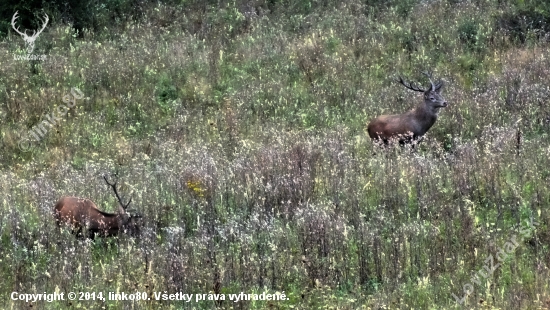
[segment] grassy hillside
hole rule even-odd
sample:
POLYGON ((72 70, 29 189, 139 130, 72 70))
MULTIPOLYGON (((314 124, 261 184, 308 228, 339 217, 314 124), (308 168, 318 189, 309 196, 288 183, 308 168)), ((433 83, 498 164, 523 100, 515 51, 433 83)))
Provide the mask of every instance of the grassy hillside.
POLYGON ((20 35, 10 33, 0 45, 0 192, 0 303, 13 310, 31 306, 9 298, 11 293, 96 292, 146 292, 151 301, 74 301, 32 303, 33 309, 235 309, 460 309, 457 298, 469 308, 498 309, 545 309, 550 307, 550 210, 550 31, 550 6, 538 1, 347 1, 339 3, 298 1, 249 2, 195 6, 190 2, 144 5, 141 18, 128 18, 96 30, 78 30, 53 19, 37 40, 34 54, 47 56, 45 60, 20 60, 13 56, 27 54, 20 35), (101 176, 116 172, 120 175, 121 193, 143 217, 141 238, 125 236, 88 242, 56 228, 51 208, 62 195, 91 198, 103 210, 114 213, 117 200, 101 176), (425 70, 446 82, 443 94, 449 104, 417 150, 407 147, 382 150, 371 142, 364 127, 377 115, 406 112, 423 99, 395 81, 398 75, 426 86, 425 70), (197 294, 284 293, 287 301, 155 301, 154 292, 197 294), (59 119, 38 142, 30 139, 29 131, 54 115, 59 119), (84 95, 69 108, 65 99, 75 87, 84 95), (66 114, 57 113, 60 105, 67 105, 66 114), (510 255, 498 254, 506 247, 510 255))

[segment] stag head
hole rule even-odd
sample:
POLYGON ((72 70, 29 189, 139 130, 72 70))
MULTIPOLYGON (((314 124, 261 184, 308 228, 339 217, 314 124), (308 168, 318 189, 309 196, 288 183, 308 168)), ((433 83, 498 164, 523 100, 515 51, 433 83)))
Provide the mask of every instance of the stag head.
POLYGON ((434 109, 435 112, 439 112, 439 108, 447 107, 447 101, 442 97, 440 93, 443 88, 444 84, 441 80, 435 84, 431 78, 431 73, 425 72, 421 72, 429 78, 430 84, 426 88, 422 88, 413 83, 415 82, 406 83, 402 77, 399 77, 398 82, 405 86, 405 87, 414 91, 423 92, 425 101, 427 105, 434 109))
POLYGON ((124 204, 122 199, 118 192, 117 186, 118 182, 118 176, 116 173, 112 176, 114 177, 114 182, 110 183, 106 175, 102 175, 105 181, 113 190, 118 201, 118 206, 117 213, 119 216, 120 221, 119 223, 121 228, 126 229, 133 233, 130 235, 138 235, 139 233, 140 220, 142 216, 131 211, 128 207, 132 201, 132 196, 126 204, 124 204))
POLYGON ((42 27, 39 31, 33 30, 33 34, 29 36, 29 35, 26 34, 26 29, 25 32, 21 32, 17 26, 16 28, 16 21, 19 16, 18 15, 18 11, 16 11, 16 12, 13 16, 11 22, 12 27, 16 32, 22 36, 27 46, 27 50, 28 54, 32 53, 34 49, 34 43, 37 38, 40 34, 45 28, 49 20, 48 14, 44 14, 44 19, 39 18, 39 19, 42 23, 42 27))

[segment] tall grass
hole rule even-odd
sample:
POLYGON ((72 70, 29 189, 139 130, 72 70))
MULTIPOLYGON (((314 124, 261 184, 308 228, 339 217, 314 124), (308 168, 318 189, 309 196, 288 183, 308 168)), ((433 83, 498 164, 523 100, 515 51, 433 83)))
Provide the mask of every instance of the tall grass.
POLYGON ((540 222, 533 236, 520 244, 512 256, 465 300, 468 307, 528 309, 546 307, 550 301, 548 235, 550 90, 548 86, 550 55, 545 36, 530 36, 522 43, 498 28, 497 18, 514 7, 490 0, 473 2, 407 2, 378 9, 356 2, 343 3, 332 10, 314 9, 297 14, 258 11, 254 14, 237 4, 208 7, 201 13, 185 11, 184 6, 155 5, 149 8, 144 21, 130 22, 107 38, 88 31, 79 39, 67 26, 51 24, 36 43, 38 51, 51 44, 46 62, 13 61, 13 54, 25 47, 19 37, 8 38, 0 48, 2 62, 0 77, 0 130, 2 134, 0 189, 5 194, 0 202, 0 301, 12 308, 24 307, 22 302, 9 300, 10 292, 122 292, 217 293, 285 292, 289 301, 198 302, 102 302, 79 301, 35 304, 33 308, 54 309, 69 307, 170 309, 189 308, 342 308, 459 308, 451 294, 462 295, 463 286, 527 218, 540 222), (142 236, 82 241, 55 227, 51 211, 56 200, 64 194, 90 198, 105 211, 114 211, 117 202, 100 176, 119 171, 124 195, 134 194, 132 206, 143 214, 142 236), (376 115, 406 111, 422 99, 394 81, 397 74, 420 80, 426 68, 448 83, 444 92, 449 104, 418 149, 402 148, 381 149, 368 140, 364 125, 376 115), (18 138, 59 105, 71 87, 77 87, 86 95, 29 153, 18 149, 18 138))

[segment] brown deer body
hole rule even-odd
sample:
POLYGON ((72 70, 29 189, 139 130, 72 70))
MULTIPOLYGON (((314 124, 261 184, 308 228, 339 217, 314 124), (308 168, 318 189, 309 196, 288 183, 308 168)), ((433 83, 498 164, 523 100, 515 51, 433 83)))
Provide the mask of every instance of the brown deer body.
POLYGON ((424 102, 413 109, 403 114, 393 115, 383 115, 376 118, 368 124, 368 132, 371 139, 376 140, 382 140, 386 145, 392 140, 398 140, 400 144, 418 142, 422 137, 433 125, 436 122, 440 108, 448 107, 447 101, 442 97, 440 93, 443 87, 443 81, 435 84, 430 80, 430 86, 425 89, 417 88, 413 83, 408 84, 400 77, 399 82, 409 89, 424 93, 424 102))
POLYGON ((138 219, 142 217, 138 215, 130 215, 126 210, 132 199, 124 206, 116 189, 116 181, 113 185, 107 181, 106 177, 104 177, 105 181, 113 188, 120 204, 116 213, 108 213, 100 210, 91 200, 83 198, 65 196, 59 199, 54 208, 54 216, 57 226, 65 225, 72 228, 72 232, 78 236, 82 236, 85 229, 88 238, 93 239, 97 235, 106 237, 110 236, 114 236, 121 232, 125 231, 134 236, 139 235, 139 224, 138 219))

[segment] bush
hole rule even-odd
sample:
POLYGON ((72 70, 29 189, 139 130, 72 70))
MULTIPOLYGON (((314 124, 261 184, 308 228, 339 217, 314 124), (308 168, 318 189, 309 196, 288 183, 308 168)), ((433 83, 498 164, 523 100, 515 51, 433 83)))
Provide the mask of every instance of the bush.
POLYGON ((458 27, 459 38, 461 42, 471 49, 475 46, 477 42, 478 28, 478 24, 471 20, 466 20, 461 23, 458 27))
POLYGON ((524 44, 530 33, 534 34, 536 40, 538 40, 545 36, 550 30, 550 12, 538 11, 531 9, 523 9, 516 12, 507 12, 496 18, 496 31, 502 31, 511 38, 513 42, 517 43, 524 44))

